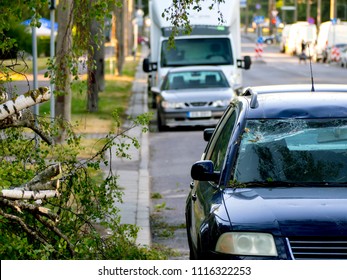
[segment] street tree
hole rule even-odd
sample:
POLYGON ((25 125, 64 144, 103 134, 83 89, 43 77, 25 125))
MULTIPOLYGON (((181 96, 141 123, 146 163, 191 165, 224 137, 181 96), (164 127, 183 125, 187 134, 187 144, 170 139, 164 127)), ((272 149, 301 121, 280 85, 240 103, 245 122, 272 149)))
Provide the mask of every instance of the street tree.
MULTIPOLYGON (((125 130, 118 128, 100 140, 101 148, 88 158, 80 159, 79 155, 82 149, 81 137, 75 134, 69 121, 71 112, 71 83, 78 78, 78 63, 81 55, 88 54, 87 68, 96 67, 91 55, 100 44, 98 33, 91 30, 92 24, 99 31, 103 29, 104 16, 115 8, 114 1, 101 0, 87 1, 60 0, 58 7, 58 18, 59 28, 57 40, 56 56, 49 62, 47 75, 56 86, 56 91, 52 94, 47 88, 29 89, 24 95, 18 95, 15 90, 8 95, 9 85, 13 84, 13 74, 20 74, 26 76, 25 71, 18 71, 19 59, 23 59, 25 65, 24 57, 15 57, 10 62, 2 60, 0 64, 0 143, 0 237, 2 245, 0 249, 1 259, 159 259, 164 257, 149 248, 138 246, 135 241, 138 229, 135 225, 125 225, 120 223, 119 210, 114 206, 116 201, 121 201, 122 192, 117 184, 117 178, 107 160, 106 153, 115 150, 118 156, 129 157, 127 151, 130 145, 139 146, 138 140, 128 135, 127 131, 139 125, 146 133, 150 115, 142 115, 132 119, 132 124, 125 130), (45 116, 33 115, 31 107, 48 100, 51 94, 57 95, 57 122, 45 116), (102 167, 108 167, 108 174, 104 177, 102 167), (93 38, 96 44, 91 46, 93 38)), ((18 46, 16 39, 11 37, 8 32, 13 22, 18 23, 30 15, 32 27, 40 26, 39 20, 44 10, 48 8, 48 0, 39 0, 19 1, 18 6, 7 0, 0 2, 1 16, 0 21, 0 50, 12 50, 18 46)), ((184 16, 187 5, 194 5, 198 10, 199 1, 174 1, 174 10, 168 10, 169 16, 180 28, 180 22, 174 19, 184 16)), ((115 124, 120 122, 115 113, 115 124)))
MULTIPOLYGON (((125 225, 120 223, 119 209, 115 206, 115 202, 121 202, 122 192, 117 183, 117 178, 108 162, 106 155, 128 157, 127 150, 131 144, 139 147, 138 140, 127 135, 127 131, 135 127, 141 127, 146 133, 149 115, 139 116, 132 120, 132 124, 125 130, 117 127, 104 138, 99 139, 101 148, 89 157, 81 159, 79 155, 84 149, 81 144, 81 136, 75 134, 72 126, 66 117, 67 110, 59 112, 59 122, 53 121, 45 115, 34 115, 31 107, 49 99, 52 94, 47 88, 30 89, 24 94, 19 94, 15 89, 14 74, 26 76, 27 67, 23 67, 24 71, 18 71, 18 66, 25 63, 25 56, 6 60, 2 59, 0 65, 0 184, 0 236, 1 244, 0 253, 1 259, 158 259, 163 257, 149 248, 138 246, 136 239, 138 229, 136 225, 125 225), (54 141, 60 137, 63 126, 65 141, 60 142, 54 141), (10 95, 7 89, 13 89, 10 95)), ((91 13, 83 1, 61 0, 58 20, 60 28, 57 40, 57 55, 48 65, 48 75, 56 86, 56 95, 65 98, 70 89, 71 83, 78 75, 76 63, 81 54, 85 52, 90 44, 90 26, 85 24, 83 17, 89 17, 91 13)), ((39 26, 40 11, 48 2, 31 0, 17 6, 9 1, 1 1, 0 8, 2 15, 0 22, 0 50, 11 50, 17 47, 17 40, 9 36, 8 31, 11 27, 11 22, 19 22, 30 14, 33 26, 39 26)), ((97 6, 107 2, 98 2, 93 12, 106 10, 97 6)), ((114 123, 120 123, 116 113, 114 123)), ((60 102, 65 105, 69 100, 60 102)))
POLYGON ((1 259, 159 259, 164 258, 159 253, 148 248, 137 245, 136 238, 138 229, 136 225, 120 224, 120 217, 115 202, 121 202, 122 192, 117 183, 117 178, 108 162, 106 155, 128 157, 127 150, 132 143, 138 148, 138 140, 129 136, 127 132, 134 127, 142 126, 145 133, 149 116, 141 115, 132 120, 132 124, 128 129, 109 134, 104 138, 100 149, 89 157, 81 160, 78 156, 83 148, 81 144, 81 136, 74 134, 71 125, 65 124, 67 141, 63 144, 55 144, 54 140, 59 132, 56 125, 52 125, 49 118, 41 117, 35 119, 30 107, 49 100, 51 94, 48 88, 40 88, 10 99, 4 91, 0 96, 0 128, 2 132, 0 136, 0 214, 0 238, 2 245, 0 249, 1 259), (101 170, 102 166, 108 167, 108 174, 101 170))

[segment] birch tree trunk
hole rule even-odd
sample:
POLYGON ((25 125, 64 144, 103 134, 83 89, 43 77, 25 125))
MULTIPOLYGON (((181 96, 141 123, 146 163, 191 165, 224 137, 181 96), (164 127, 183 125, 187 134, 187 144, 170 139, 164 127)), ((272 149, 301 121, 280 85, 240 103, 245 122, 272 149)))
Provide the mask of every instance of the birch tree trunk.
POLYGON ((125 40, 124 35, 124 0, 122 0, 123 4, 122 7, 115 7, 114 14, 115 12, 116 30, 116 51, 117 65, 118 75, 122 75, 122 72, 125 60, 125 49, 124 44, 125 40))
MULTIPOLYGON (((70 123, 71 119, 71 77, 70 68, 68 62, 68 57, 70 56, 72 47, 72 27, 73 23, 72 10, 73 0, 60 0, 57 9, 58 16, 57 17, 58 24, 59 26, 57 38, 56 59, 57 68, 56 81, 56 91, 66 93, 64 94, 59 94, 56 99, 55 110, 57 119, 58 117, 70 123)), ((59 139, 55 139, 59 142, 64 141, 66 135, 65 130, 63 122, 61 126, 61 131, 59 139)))

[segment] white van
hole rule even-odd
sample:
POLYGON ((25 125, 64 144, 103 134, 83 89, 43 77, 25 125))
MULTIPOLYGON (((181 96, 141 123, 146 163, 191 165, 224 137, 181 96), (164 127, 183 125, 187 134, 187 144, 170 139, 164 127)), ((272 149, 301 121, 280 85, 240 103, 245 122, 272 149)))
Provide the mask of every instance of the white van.
POLYGON ((330 21, 320 23, 319 30, 317 40, 315 47, 313 59, 315 61, 321 61, 326 62, 328 55, 327 50, 333 46, 341 44, 347 44, 347 22, 338 21, 335 25, 330 21))
POLYGON ((314 49, 317 38, 317 28, 315 24, 309 24, 309 23, 300 27, 300 28, 298 32, 298 36, 296 40, 296 48, 295 52, 296 54, 300 54, 304 51, 305 54, 307 57, 311 57, 314 53, 314 49), (304 50, 302 48, 304 44, 304 50))
POLYGON ((317 28, 315 24, 311 24, 305 21, 301 21, 293 24, 292 25, 289 32, 288 37, 286 41, 285 52, 290 55, 301 54, 302 50, 302 43, 305 43, 306 47, 306 55, 309 56, 311 50, 313 54, 313 47, 317 37, 317 28))
POLYGON ((289 35, 290 29, 292 25, 290 24, 286 24, 283 29, 281 34, 281 38, 279 46, 281 54, 282 53, 286 52, 285 51, 286 41, 289 35))

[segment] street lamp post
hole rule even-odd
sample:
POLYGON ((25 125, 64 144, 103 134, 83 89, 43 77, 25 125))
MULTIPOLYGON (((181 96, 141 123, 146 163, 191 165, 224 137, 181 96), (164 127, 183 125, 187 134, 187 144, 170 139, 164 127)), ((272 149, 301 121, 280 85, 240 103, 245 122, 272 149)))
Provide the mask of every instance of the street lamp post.
MULTIPOLYGON (((55 18, 55 11, 56 5, 55 0, 51 0, 50 3, 50 17, 51 25, 50 44, 50 57, 52 63, 55 53, 55 36, 54 32, 55 18)), ((51 96, 50 105, 50 112, 51 120, 52 122, 55 117, 55 103, 54 88, 54 84, 51 80, 50 85, 51 96)))

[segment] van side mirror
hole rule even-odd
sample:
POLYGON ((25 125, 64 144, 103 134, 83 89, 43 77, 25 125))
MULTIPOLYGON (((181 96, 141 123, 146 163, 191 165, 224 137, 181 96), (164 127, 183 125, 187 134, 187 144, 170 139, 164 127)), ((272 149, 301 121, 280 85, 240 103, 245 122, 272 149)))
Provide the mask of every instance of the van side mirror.
POLYGON ((157 69, 157 63, 151 63, 149 58, 145 58, 143 61, 142 67, 144 72, 149 73, 153 71, 156 71, 157 69))
POLYGON ((251 57, 249 56, 244 56, 244 59, 243 60, 239 59, 237 61, 237 67, 240 68, 247 70, 250 69, 252 61, 251 63, 251 57))
POLYGON ((144 72, 148 73, 151 72, 150 69, 150 63, 148 58, 145 58, 143 61, 142 67, 144 72))

